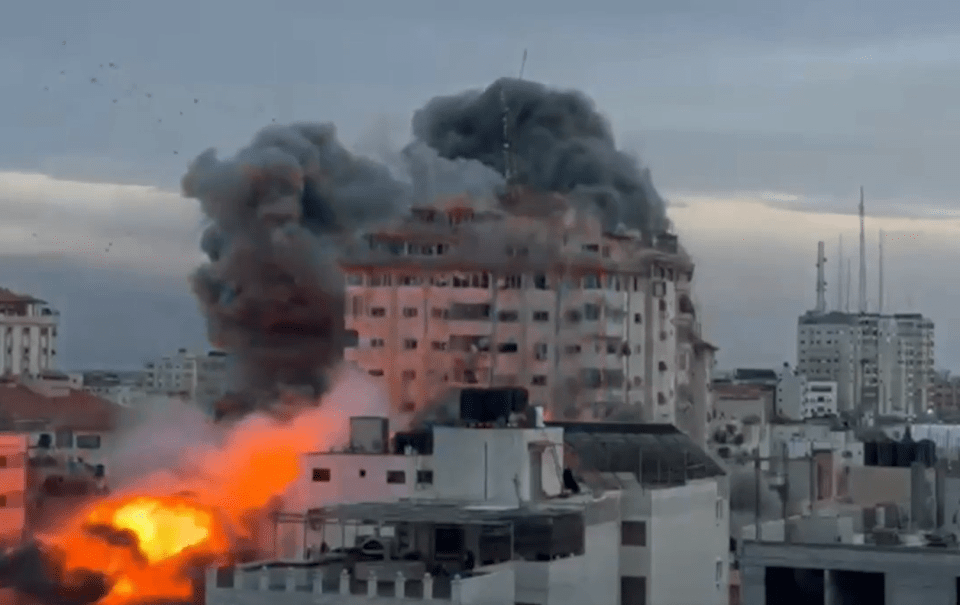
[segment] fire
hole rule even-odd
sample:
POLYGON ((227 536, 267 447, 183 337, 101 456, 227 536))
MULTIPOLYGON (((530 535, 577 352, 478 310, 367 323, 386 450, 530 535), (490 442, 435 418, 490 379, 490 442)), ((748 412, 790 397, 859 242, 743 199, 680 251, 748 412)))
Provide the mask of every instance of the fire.
POLYGON ((223 558, 230 548, 225 526, 219 519, 216 511, 186 496, 153 496, 137 495, 107 499, 98 503, 72 523, 50 544, 63 554, 66 569, 84 568, 99 572, 106 577, 111 587, 109 594, 99 602, 105 605, 160 599, 191 600, 194 587, 187 572, 195 561, 211 562, 223 558))
MULTIPOLYGON (((169 470, 151 473, 113 496, 105 497, 79 513, 62 528, 43 542, 61 556, 65 570, 90 570, 106 577, 110 591, 97 605, 132 605, 145 602, 187 602, 195 600, 192 572, 208 566, 230 562, 232 555, 255 539, 249 521, 251 513, 262 512, 276 497, 284 495, 300 475, 300 456, 305 452, 326 449, 341 442, 348 429, 350 416, 377 413, 384 408, 382 392, 358 373, 344 372, 320 407, 314 407, 285 423, 263 416, 250 417, 231 429, 216 446, 204 443, 184 445, 179 473, 169 470)), ((162 430, 151 426, 148 431, 162 430)))

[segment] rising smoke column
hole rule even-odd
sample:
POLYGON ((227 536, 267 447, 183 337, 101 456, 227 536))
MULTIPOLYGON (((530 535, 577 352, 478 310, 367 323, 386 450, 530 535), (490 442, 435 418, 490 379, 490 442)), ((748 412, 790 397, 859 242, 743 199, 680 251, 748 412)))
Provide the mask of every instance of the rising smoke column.
POLYGON ((212 148, 195 159, 181 183, 184 196, 198 199, 210 223, 200 244, 210 260, 193 274, 193 288, 206 315, 211 342, 235 354, 244 389, 270 397, 283 385, 311 387, 315 396, 324 390, 327 372, 341 357, 343 348, 344 286, 337 264, 341 240, 370 221, 387 219, 407 201, 407 187, 392 178, 386 166, 352 155, 337 140, 334 126, 327 124, 296 124, 287 127, 271 126, 258 133, 251 144, 230 160, 219 160, 212 148))
POLYGON ((482 91, 474 90, 451 96, 436 97, 414 114, 413 121, 414 136, 437 150, 442 157, 476 159, 504 174, 505 170, 503 117, 506 103, 510 136, 519 181, 537 189, 572 194, 587 201, 599 214, 609 229, 621 226, 647 233, 659 233, 668 226, 664 202, 655 189, 648 170, 640 168, 635 159, 617 149, 608 121, 597 112, 591 100, 580 92, 552 90, 535 82, 503 78, 482 91))

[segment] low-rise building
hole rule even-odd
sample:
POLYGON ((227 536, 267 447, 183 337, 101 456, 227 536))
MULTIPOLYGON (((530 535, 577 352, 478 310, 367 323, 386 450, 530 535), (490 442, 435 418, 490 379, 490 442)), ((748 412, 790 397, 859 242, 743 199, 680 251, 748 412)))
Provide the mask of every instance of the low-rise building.
POLYGON ((55 369, 56 364, 59 312, 47 303, 34 297, 15 293, 5 288, 0 288, 0 376, 37 376, 45 371, 55 369))
POLYGON ((27 487, 27 465, 28 435, 16 433, 1 433, 0 438, 0 546, 6 547, 21 543, 26 527, 26 517, 25 494, 27 487))
POLYGON ((382 599, 434 597, 458 603, 625 604, 704 605, 727 603, 729 528, 725 472, 682 431, 662 424, 542 422, 542 409, 525 407, 525 397, 507 389, 481 391, 493 396, 461 399, 460 419, 390 436, 387 418, 353 418, 350 445, 343 451, 306 454, 303 472, 287 504, 292 513, 277 516, 277 559, 302 561, 297 564, 268 564, 276 569, 255 572, 239 568, 208 577, 207 603, 266 602, 268 586, 279 583, 290 593, 350 596, 381 595, 382 599), (687 571, 680 577, 672 571, 682 566, 687 571))

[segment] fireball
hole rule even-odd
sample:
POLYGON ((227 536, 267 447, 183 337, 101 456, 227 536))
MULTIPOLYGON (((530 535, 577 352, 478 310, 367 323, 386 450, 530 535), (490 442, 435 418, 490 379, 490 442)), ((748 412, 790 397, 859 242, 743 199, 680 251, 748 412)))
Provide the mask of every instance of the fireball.
POLYGON ((196 566, 223 560, 231 548, 225 524, 216 511, 184 496, 156 496, 134 495, 103 500, 81 515, 50 543, 62 556, 64 567, 69 570, 84 569, 95 571, 105 576, 111 587, 110 592, 98 602, 104 605, 114 605, 150 601, 192 601, 194 589, 190 573, 196 566))

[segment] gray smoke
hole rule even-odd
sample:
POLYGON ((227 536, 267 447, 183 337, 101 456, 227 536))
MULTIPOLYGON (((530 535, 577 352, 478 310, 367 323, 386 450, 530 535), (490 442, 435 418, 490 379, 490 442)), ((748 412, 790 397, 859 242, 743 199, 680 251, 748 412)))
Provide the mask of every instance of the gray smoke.
POLYGON ((210 341, 235 355, 244 393, 259 393, 271 400, 280 386, 308 387, 315 396, 324 390, 328 370, 340 360, 343 348, 344 286, 337 264, 341 238, 348 237, 367 223, 386 219, 408 202, 408 188, 391 177, 387 167, 353 155, 338 142, 334 127, 328 123, 267 127, 258 133, 251 144, 231 159, 219 160, 212 148, 195 159, 181 182, 184 196, 198 199, 210 223, 200 244, 210 260, 193 274, 193 288, 206 315, 210 341))
POLYGON ((570 194, 585 201, 595 209, 609 230, 621 226, 647 233, 659 233, 668 227, 664 201, 653 186, 649 171, 640 167, 635 159, 617 149, 608 121, 597 112, 591 100, 579 92, 553 90, 535 82, 502 78, 483 91, 475 90, 455 95, 434 98, 413 116, 413 135, 447 158, 475 159, 505 175, 504 132, 503 124, 505 100, 517 181, 536 189, 570 194))
POLYGON ((109 592, 110 585, 104 576, 95 572, 81 569, 67 571, 55 554, 42 548, 35 544, 29 544, 0 557, 0 587, 13 589, 22 595, 26 595, 45 605, 86 605, 97 602, 109 592))

